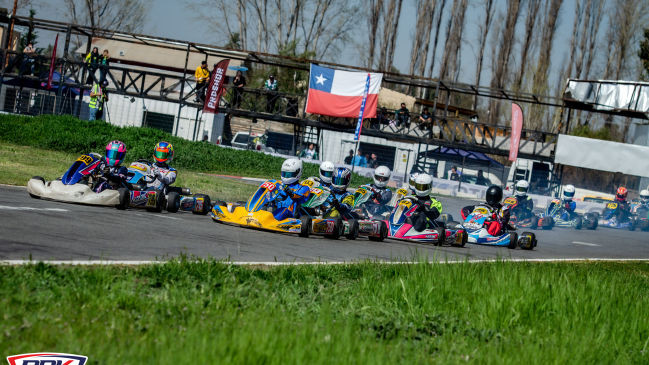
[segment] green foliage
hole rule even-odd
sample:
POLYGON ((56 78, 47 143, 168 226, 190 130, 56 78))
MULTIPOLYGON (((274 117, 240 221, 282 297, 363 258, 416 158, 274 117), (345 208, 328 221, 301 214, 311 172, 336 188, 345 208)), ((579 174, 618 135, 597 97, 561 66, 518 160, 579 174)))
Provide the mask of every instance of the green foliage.
POLYGON ((87 355, 92 364, 194 364, 198 363, 239 364, 467 364, 645 364, 649 362, 648 263, 522 263, 506 262, 442 264, 438 263, 384 264, 368 261, 354 264, 265 267, 245 267, 208 260, 192 260, 182 257, 171 262, 137 267, 111 266, 55 266, 42 263, 0 267, 0 294, 3 318, 0 322, 0 351, 4 354, 19 354, 44 349, 87 355))
MULTIPOLYGON (((68 115, 57 116, 53 115, 43 115, 36 117, 19 116, 6 114, 0 116, 0 141, 62 152, 81 153, 97 152, 103 155, 106 144, 112 140, 120 140, 127 145, 127 160, 131 161, 142 158, 151 159, 156 142, 165 141, 173 143, 175 154, 172 165, 177 168, 206 173, 278 179, 280 174, 282 158, 251 151, 242 151, 218 146, 208 143, 189 141, 169 134, 163 131, 151 128, 129 127, 121 128, 102 121, 84 121, 68 115)), ((304 163, 305 169, 303 176, 318 176, 318 164, 304 163)), ((372 180, 354 173, 352 181, 353 186, 369 182, 372 180)))
POLYGON ((641 61, 644 71, 641 77, 642 77, 643 81, 647 81, 649 78, 649 28, 644 29, 644 37, 640 44, 640 48, 638 51, 638 55, 641 61))
MULTIPOLYGON (((308 89, 309 72, 285 68, 281 69, 275 66, 260 66, 255 63, 255 67, 248 71, 247 77, 248 83, 248 87, 257 88, 263 86, 269 75, 273 75, 277 81, 279 92, 287 93, 304 94, 308 89)), ((299 40, 291 41, 279 50, 279 55, 303 59, 303 62, 296 62, 303 64, 308 67, 310 59, 314 57, 313 51, 305 51, 301 53, 296 53, 299 40)))
MULTIPOLYGON (((36 47, 37 41, 36 41, 39 36, 37 31, 29 32, 29 28, 27 28, 23 33, 20 38, 19 46, 19 50, 21 51, 26 48, 30 40, 34 43, 34 47, 36 51, 36 54, 42 54, 45 48, 40 48, 36 47)), ((30 23, 33 23, 34 16, 36 15, 36 10, 30 8, 30 12, 29 19, 30 23)), ((51 51, 50 54, 51 56, 51 51)))
POLYGON ((612 141, 613 140, 610 129, 605 127, 597 130, 592 130, 589 125, 580 125, 576 127, 571 130, 570 134, 574 136, 581 137, 596 139, 612 141))
POLYGON ((241 49, 241 45, 240 34, 237 32, 233 32, 235 33, 232 33, 228 42, 224 47, 226 48, 235 49, 241 49))

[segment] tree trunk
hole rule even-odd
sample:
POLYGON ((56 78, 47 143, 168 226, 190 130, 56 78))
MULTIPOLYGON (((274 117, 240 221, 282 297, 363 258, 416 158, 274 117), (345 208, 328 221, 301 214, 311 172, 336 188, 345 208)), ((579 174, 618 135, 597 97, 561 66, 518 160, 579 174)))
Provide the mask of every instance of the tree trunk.
POLYGON ((398 0, 397 10, 394 23, 393 30, 391 33, 390 44, 390 51, 388 54, 387 70, 392 71, 394 57, 395 51, 396 41, 399 21, 403 0, 398 0))
POLYGON ((387 4, 387 10, 385 14, 384 22, 383 27, 383 34, 381 40, 381 49, 380 56, 378 62, 378 70, 386 70, 387 59, 390 52, 390 41, 391 33, 393 29, 394 16, 393 16, 396 6, 396 0, 390 0, 387 4))
MULTIPOLYGON (((476 61, 476 85, 480 85, 480 81, 484 57, 484 53, 486 46, 486 42, 489 31, 491 26, 491 22, 493 18, 495 11, 493 7, 494 0, 486 0, 485 5, 485 17, 484 22, 479 28, 479 32, 480 36, 479 41, 479 50, 478 57, 476 61)), ((473 110, 476 110, 478 102, 478 95, 475 95, 473 100, 472 107, 473 110)))
POLYGON ((369 8, 370 11, 368 20, 369 22, 369 41, 368 60, 367 67, 372 69, 374 62, 374 58, 376 39, 376 35, 379 23, 382 15, 383 7, 383 0, 369 0, 370 7, 369 8))
POLYGON ((515 80, 513 84, 513 90, 520 91, 524 76, 527 69, 527 64, 528 54, 532 45, 535 33, 534 31, 538 13, 541 4, 541 0, 528 0, 526 23, 525 24, 525 36, 523 45, 521 51, 520 69, 516 76, 515 80))

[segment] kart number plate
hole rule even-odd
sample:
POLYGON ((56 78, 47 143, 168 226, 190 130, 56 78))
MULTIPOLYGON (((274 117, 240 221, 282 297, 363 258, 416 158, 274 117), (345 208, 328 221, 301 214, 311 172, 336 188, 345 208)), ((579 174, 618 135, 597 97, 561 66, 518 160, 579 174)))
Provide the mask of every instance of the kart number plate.
POLYGON ((404 196, 408 194, 407 190, 405 189, 399 189, 395 192, 398 194, 400 194, 404 196))
POLYGON ((304 180, 302 183, 302 185, 306 186, 311 187, 314 185, 314 181, 310 180, 304 180))
POLYGON ((608 203, 607 206, 608 209, 617 209, 618 205, 618 203, 608 203))
POLYGON ((345 197, 342 202, 343 204, 347 204, 352 205, 354 204, 354 197, 352 195, 348 195, 350 196, 345 197))
POLYGON ((261 188, 267 189, 270 192, 274 191, 276 189, 276 185, 270 182, 264 182, 261 186, 261 188))
POLYGON ((134 169, 136 169, 141 171, 146 172, 147 170, 146 166, 138 163, 133 163, 130 167, 134 169))
POLYGON ((319 196, 324 192, 320 189, 316 188, 311 188, 310 191, 311 193, 316 195, 319 196))
POLYGON ((406 206, 408 208, 413 204, 408 200, 401 200, 399 203, 399 205, 406 206))
POLYGON ((473 213, 481 214, 482 215, 486 215, 488 214, 488 210, 485 208, 476 208, 473 213))
POLYGON ((86 165, 90 164, 93 160, 92 157, 91 157, 87 155, 82 155, 75 161, 78 161, 82 162, 86 165))
POLYGON ((156 205, 156 193, 154 192, 152 192, 148 194, 147 205, 148 207, 152 207, 156 205))
POLYGON ((558 199, 554 199, 550 202, 552 203, 556 203, 554 204, 560 205, 561 201, 558 199))
POLYGON ((513 205, 517 203, 517 200, 514 198, 510 198, 512 197, 508 198, 504 200, 504 204, 506 204, 513 205))
POLYGON ((356 192, 361 195, 363 195, 367 193, 367 190, 363 188, 358 188, 356 192))
POLYGON ((463 235, 464 233, 462 231, 458 231, 456 234, 456 238, 455 243, 462 243, 463 235))

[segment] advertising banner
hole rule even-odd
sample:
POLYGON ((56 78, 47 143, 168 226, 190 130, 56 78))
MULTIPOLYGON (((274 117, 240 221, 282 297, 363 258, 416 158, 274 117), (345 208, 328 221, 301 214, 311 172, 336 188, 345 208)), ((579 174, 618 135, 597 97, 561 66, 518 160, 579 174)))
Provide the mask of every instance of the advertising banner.
POLYGON ((52 56, 51 59, 51 63, 48 78, 47 85, 46 89, 49 90, 50 89, 52 84, 53 74, 55 66, 55 60, 57 49, 58 39, 59 35, 57 34, 54 47, 53 48, 52 56))
POLYGON ((224 91, 223 85, 227 68, 229 64, 230 59, 225 59, 218 63, 212 72, 206 96, 203 113, 210 113, 214 114, 218 113, 218 108, 221 97, 224 91))
POLYGON ((523 124, 523 114, 520 106, 516 103, 512 103, 512 116, 511 125, 512 129, 511 136, 511 144, 510 148, 509 161, 516 161, 519 148, 520 140, 523 124))

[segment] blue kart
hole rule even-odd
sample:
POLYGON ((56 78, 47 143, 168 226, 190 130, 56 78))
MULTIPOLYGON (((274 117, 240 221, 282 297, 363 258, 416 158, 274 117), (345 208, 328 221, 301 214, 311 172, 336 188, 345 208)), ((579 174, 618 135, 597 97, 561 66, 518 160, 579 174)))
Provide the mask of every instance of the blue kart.
POLYGON ((551 217, 554 221, 554 227, 563 227, 574 228, 578 230, 585 228, 589 230, 595 230, 598 226, 597 216, 595 214, 587 213, 582 217, 575 213, 569 214, 564 207, 560 199, 553 199, 548 205, 544 213, 540 214, 540 217, 551 217))
POLYGON ((493 209, 487 205, 480 204, 475 207, 472 213, 468 215, 464 222, 463 226, 468 234, 468 243, 481 245, 498 246, 506 247, 513 250, 517 247, 528 250, 533 250, 537 245, 537 241, 534 233, 530 232, 523 232, 520 236, 515 232, 509 230, 505 226, 503 234, 496 236, 490 235, 484 224, 492 220, 493 209))
POLYGON ((642 221, 642 219, 637 219, 633 213, 629 213, 627 219, 620 221, 618 218, 619 212, 621 208, 617 202, 609 202, 606 206, 601 216, 599 216, 598 224, 603 227, 618 229, 628 229, 629 231, 633 231, 637 228, 644 229, 647 221, 642 221))

